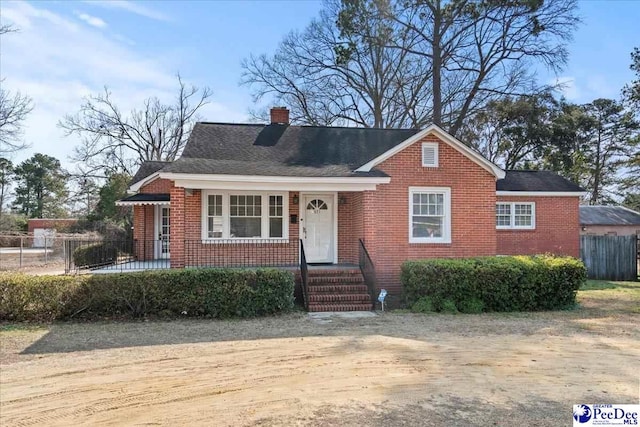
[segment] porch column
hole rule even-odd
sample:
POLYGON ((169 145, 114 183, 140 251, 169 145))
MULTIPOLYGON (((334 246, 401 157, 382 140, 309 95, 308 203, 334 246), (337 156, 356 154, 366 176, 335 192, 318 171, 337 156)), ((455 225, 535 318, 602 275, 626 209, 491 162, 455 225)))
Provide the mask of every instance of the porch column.
POLYGON ((181 187, 176 187, 172 184, 170 191, 170 262, 171 268, 183 268, 185 265, 185 226, 184 222, 185 216, 184 202, 185 196, 185 190, 181 187))

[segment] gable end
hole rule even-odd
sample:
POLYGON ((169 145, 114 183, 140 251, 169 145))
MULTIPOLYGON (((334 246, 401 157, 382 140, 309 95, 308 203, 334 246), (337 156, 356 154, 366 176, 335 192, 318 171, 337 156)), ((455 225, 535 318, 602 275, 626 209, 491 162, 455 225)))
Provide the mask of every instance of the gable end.
POLYGON ((356 169, 356 172, 369 172, 372 168, 422 139, 429 134, 433 134, 459 152, 464 155, 499 179, 503 179, 506 173, 497 166, 446 132, 436 125, 431 125, 372 160, 356 169))

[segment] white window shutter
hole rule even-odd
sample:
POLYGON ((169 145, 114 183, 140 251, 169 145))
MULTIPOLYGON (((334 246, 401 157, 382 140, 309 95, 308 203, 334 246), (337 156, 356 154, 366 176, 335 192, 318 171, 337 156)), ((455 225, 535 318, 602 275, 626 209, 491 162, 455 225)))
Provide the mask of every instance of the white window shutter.
POLYGON ((438 167, 438 143, 424 143, 422 147, 422 165, 425 167, 438 167))

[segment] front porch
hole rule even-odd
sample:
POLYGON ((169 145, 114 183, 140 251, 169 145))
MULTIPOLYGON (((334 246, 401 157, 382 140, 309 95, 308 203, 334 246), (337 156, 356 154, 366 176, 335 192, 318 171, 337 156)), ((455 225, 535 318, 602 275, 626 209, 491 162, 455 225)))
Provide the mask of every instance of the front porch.
POLYGON ((365 227, 376 211, 364 207, 372 204, 374 185, 366 184, 248 183, 214 183, 199 181, 173 181, 160 179, 154 182, 151 190, 163 193, 141 193, 135 198, 123 199, 120 203, 134 205, 134 257, 129 262, 100 268, 98 274, 170 268, 251 268, 266 267, 292 269, 296 273, 299 298, 310 311, 341 311, 371 309, 375 291, 375 273, 372 260, 364 246, 364 239, 375 240, 374 229, 365 227), (305 188, 292 192, 290 186, 305 188))

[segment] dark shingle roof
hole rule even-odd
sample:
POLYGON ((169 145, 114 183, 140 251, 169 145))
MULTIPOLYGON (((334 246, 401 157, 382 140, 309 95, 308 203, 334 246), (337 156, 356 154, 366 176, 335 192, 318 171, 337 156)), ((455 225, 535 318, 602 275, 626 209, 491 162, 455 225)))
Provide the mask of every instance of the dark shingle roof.
POLYGON ((621 206, 580 206, 580 223, 584 225, 640 225, 640 213, 621 206))
POLYGON ((270 161, 227 160, 192 158, 186 158, 182 157, 163 169, 163 172, 205 174, 253 175, 268 176, 289 176, 312 177, 386 177, 387 175, 381 171, 375 170, 368 172, 354 172, 347 165, 331 164, 317 166, 295 165, 284 165, 278 162, 270 161))
POLYGON ((121 202, 170 202, 170 195, 163 193, 138 193, 133 195, 132 195, 119 200, 121 202))
POLYGON ((420 131, 416 129, 382 129, 329 127, 247 124, 197 123, 193 130, 189 141, 180 159, 164 170, 168 172, 189 173, 244 174, 292 176, 380 176, 381 172, 374 171, 365 174, 351 172, 420 131))
POLYGON ((582 188, 570 181, 553 172, 549 171, 511 170, 507 170, 505 178, 497 181, 496 186, 497 191, 512 191, 535 192, 584 192, 582 188))
POLYGON ((136 173, 133 177, 131 181, 132 184, 140 181, 156 172, 160 170, 172 162, 158 161, 144 161, 136 173))
MULTIPOLYGON (((146 161, 134 177, 132 182, 137 182, 158 171, 178 173, 279 176, 323 177, 388 176, 381 171, 373 169, 369 172, 353 172, 354 170, 405 141, 420 131, 416 129, 387 129, 305 126, 294 126, 278 124, 236 124, 199 122, 195 125, 181 158, 173 162, 146 161)), ((498 191, 524 191, 579 192, 581 188, 553 172, 545 171, 507 171, 504 179, 498 180, 496 186, 498 191)))

